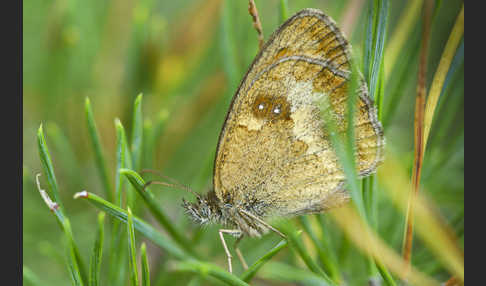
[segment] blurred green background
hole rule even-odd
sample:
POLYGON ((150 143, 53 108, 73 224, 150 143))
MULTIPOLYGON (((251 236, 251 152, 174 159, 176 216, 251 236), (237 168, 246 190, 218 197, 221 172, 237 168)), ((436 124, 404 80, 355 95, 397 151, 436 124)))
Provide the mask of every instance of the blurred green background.
MULTIPOLYGON (((63 203, 70 218, 74 235, 82 256, 88 261, 95 235, 97 210, 84 201, 73 200, 74 193, 84 190, 103 196, 102 184, 97 172, 84 114, 85 97, 90 98, 113 184, 115 165, 115 118, 120 118, 130 139, 133 103, 138 93, 143 93, 143 114, 145 125, 159 127, 160 135, 155 138, 154 152, 144 154, 142 167, 156 169, 200 192, 205 192, 211 185, 212 168, 218 136, 230 101, 239 83, 258 50, 257 36, 248 13, 248 1, 200 0, 159 1, 149 0, 132 1, 64 0, 24 0, 23 6, 23 262, 47 285, 70 285, 70 280, 65 262, 61 230, 40 196, 35 185, 35 175, 41 171, 36 139, 37 130, 42 122, 53 161, 63 203)), ((422 182, 429 198, 463 243, 464 193, 464 50, 463 39, 453 62, 454 71, 449 74, 435 117, 424 165, 422 182)), ((387 145, 410 171, 413 158, 413 118, 415 102, 421 20, 418 20, 399 53, 394 66, 389 67, 385 87, 383 118, 387 145)), ((365 35, 366 1, 289 0, 288 5, 289 17, 304 7, 318 8, 334 19, 340 26, 349 25, 348 37, 359 60, 365 35), (353 14, 352 5, 362 5, 353 14)), ((226 268, 224 252, 217 238, 216 226, 201 231, 186 218, 180 205, 182 197, 192 200, 190 195, 180 191, 161 188, 156 194, 162 206, 175 222, 189 233, 197 233, 201 251, 215 263, 226 268)), ((437 1, 432 25, 427 80, 429 87, 462 1, 437 1)), ((404 218, 385 199, 379 196, 379 233, 395 250, 400 251, 404 218)), ((363 285, 367 280, 365 265, 352 259, 358 251, 342 240, 340 231, 330 223, 336 248, 340 250, 340 261, 345 277, 352 276, 350 285, 363 285)), ((440 280, 447 280, 449 275, 420 241, 416 239, 414 263, 418 268, 440 280)), ((279 26, 279 0, 256 1, 266 39, 279 26)), ((175 274, 157 269, 164 269, 164 256, 158 248, 148 243, 148 250, 154 285, 161 285, 175 274)), ((247 261, 253 261, 280 240, 269 234, 256 245, 252 239, 241 242, 247 261)), ((387 41, 392 38, 407 1, 394 0, 389 3, 387 41)), ((142 206, 136 214, 154 222, 142 206)), ((48 187, 43 175, 41 185, 48 187)), ((238 270, 239 261, 233 263, 238 270)), ((190 275, 183 280, 190 281, 190 275)))

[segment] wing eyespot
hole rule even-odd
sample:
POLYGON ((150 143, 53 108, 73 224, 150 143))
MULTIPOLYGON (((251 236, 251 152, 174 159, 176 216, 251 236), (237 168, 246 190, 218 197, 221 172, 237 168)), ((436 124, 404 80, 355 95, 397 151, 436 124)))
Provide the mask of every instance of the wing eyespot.
POLYGON ((269 119, 273 120, 280 119, 290 119, 290 105, 286 98, 281 96, 279 97, 275 97, 267 95, 261 94, 258 95, 253 103, 252 112, 255 117, 259 119, 269 119))

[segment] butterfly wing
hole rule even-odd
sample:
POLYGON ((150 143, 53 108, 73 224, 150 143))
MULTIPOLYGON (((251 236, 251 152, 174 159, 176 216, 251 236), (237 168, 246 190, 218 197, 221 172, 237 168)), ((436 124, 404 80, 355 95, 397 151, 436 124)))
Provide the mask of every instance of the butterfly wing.
MULTIPOLYGON (((257 56, 241 83, 234 97, 219 139, 214 168, 214 186, 216 194, 222 202, 238 205, 258 215, 292 215, 317 212, 342 204, 349 198, 343 188, 345 177, 325 131, 325 125, 320 114, 320 105, 325 98, 335 113, 338 127, 341 131, 346 129, 345 110, 350 74, 350 60, 348 44, 334 22, 319 10, 305 9, 286 21, 271 37, 257 56)), ((363 85, 357 104, 355 123, 357 167, 360 175, 367 175, 375 171, 377 165, 382 159, 382 149, 384 142, 381 125, 376 116, 376 111, 363 85)))

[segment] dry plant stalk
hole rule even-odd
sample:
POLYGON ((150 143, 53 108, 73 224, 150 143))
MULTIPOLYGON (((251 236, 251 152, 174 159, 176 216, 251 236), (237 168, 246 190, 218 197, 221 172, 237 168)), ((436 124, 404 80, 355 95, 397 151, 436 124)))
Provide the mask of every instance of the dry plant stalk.
POLYGON ((256 30, 258 34, 259 48, 260 51, 263 48, 264 40, 263 32, 257 9, 254 0, 249 0, 249 4, 248 9, 250 15, 251 15, 253 23, 253 26, 256 30))
POLYGON ((416 100, 414 124, 414 162, 412 174, 412 190, 411 190, 407 209, 403 249, 403 258, 405 261, 408 268, 410 267, 411 255, 413 236, 413 227, 414 221, 413 217, 414 211, 414 204, 419 190, 421 171, 423 163, 424 123, 426 87, 426 81, 427 61, 430 33, 430 22, 433 5, 433 1, 427 0, 424 4, 422 35, 420 57, 416 100))

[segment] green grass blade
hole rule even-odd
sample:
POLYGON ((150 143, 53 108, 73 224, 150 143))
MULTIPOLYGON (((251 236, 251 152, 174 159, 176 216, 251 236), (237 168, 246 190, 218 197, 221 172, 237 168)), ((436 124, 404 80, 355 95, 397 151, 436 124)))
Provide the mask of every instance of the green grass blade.
MULTIPOLYGON (((38 145, 41 162, 45 173, 47 174, 48 185, 55 200, 53 203, 48 194, 45 190, 41 189, 40 184, 38 179, 39 175, 36 177, 38 189, 44 201, 49 208, 55 215, 60 226, 66 231, 64 228, 65 222, 67 219, 65 215, 64 211, 60 202, 60 198, 56 179, 53 166, 47 146, 44 135, 42 125, 41 125, 38 131, 38 145)), ((78 249, 76 245, 73 240, 72 248, 77 261, 77 265, 79 265, 80 273, 85 281, 87 277, 83 262, 79 253, 78 249)))
POLYGON ((25 266, 23 266, 23 281, 25 281, 27 282, 33 286, 47 286, 47 284, 46 284, 40 280, 40 279, 29 267, 25 266))
POLYGON ((190 252, 193 256, 197 257, 197 256, 192 246, 192 243, 177 229, 169 218, 162 209, 157 201, 155 200, 153 195, 148 189, 144 190, 143 188, 145 184, 144 180, 139 174, 132 170, 126 169, 121 169, 118 171, 126 177, 133 187, 143 199, 149 208, 151 212, 160 224, 179 245, 183 247, 186 251, 190 252))
POLYGON ((124 285, 126 284, 128 265, 126 262, 128 258, 128 253, 126 244, 127 242, 125 238, 127 234, 126 233, 126 228, 122 227, 121 222, 117 220, 112 217, 112 223, 111 236, 109 256, 109 263, 108 280, 114 285, 124 285))
POLYGON ((90 135, 91 141, 94 151, 96 164, 103 186, 108 201, 114 202, 113 191, 109 174, 107 170, 106 165, 104 154, 100 140, 99 135, 96 124, 93 114, 90 101, 88 97, 86 97, 85 104, 85 109, 88 131, 90 135))
POLYGON ((327 252, 323 245, 322 241, 318 238, 316 234, 311 227, 311 223, 308 216, 300 216, 299 220, 304 229, 311 239, 317 251, 318 256, 325 271, 329 274, 330 278, 338 284, 340 283, 342 279, 337 264, 336 260, 332 259, 335 258, 327 252))
POLYGON ((371 56, 369 64, 369 67, 364 65, 364 69, 369 68, 368 75, 369 94, 372 99, 375 99, 379 83, 378 78, 380 73, 381 65, 383 64, 384 48, 386 33, 388 13, 388 0, 374 0, 373 3, 372 21, 373 25, 372 31, 373 31, 372 37, 371 50, 372 51, 364 53, 371 56))
POLYGON ((321 116, 326 123, 325 128, 325 133, 329 134, 329 138, 332 146, 336 153, 338 160, 342 167, 346 177, 348 189, 351 195, 352 201, 357 208, 359 213, 362 217, 366 217, 365 209, 361 192, 357 179, 356 164, 354 158, 354 152, 353 148, 354 144, 354 127, 352 123, 354 120, 353 116, 355 107, 354 103, 356 99, 357 75, 356 69, 353 64, 353 69, 348 97, 348 102, 346 118, 348 120, 348 127, 346 131, 347 138, 339 131, 335 119, 336 117, 327 97, 323 97, 320 108, 321 112, 321 116))
POLYGON ((375 264, 382 278, 386 285, 393 286, 397 285, 393 277, 389 272, 387 268, 380 262, 377 260, 375 260, 375 264))
POLYGON ((65 219, 65 217, 58 205, 57 203, 52 201, 48 194, 45 190, 41 188, 39 180, 39 178, 41 174, 37 174, 36 177, 36 181, 38 190, 42 198, 49 209, 55 216, 61 228, 63 227, 63 223, 65 219))
POLYGON ((44 172, 47 176, 47 180, 50 192, 50 193, 54 198, 55 201, 59 207, 59 212, 64 213, 63 205, 60 199, 60 195, 59 193, 58 186, 52 162, 46 142, 43 130, 42 123, 38 130, 38 135, 37 133, 38 141, 38 146, 39 154, 41 162, 44 172))
POLYGON ((67 261, 69 273, 74 286, 80 286, 84 285, 83 282, 78 264, 77 262, 77 258, 74 241, 73 239, 72 232, 69 220, 66 218, 63 222, 64 231, 67 244, 67 261))
POLYGON ((235 286, 248 286, 250 285, 240 279, 236 276, 221 268, 215 265, 195 260, 185 260, 187 261, 178 262, 174 267, 175 270, 182 271, 186 271, 190 272, 197 273, 203 276, 207 276, 208 275, 213 277, 224 282, 228 285, 235 286))
POLYGON ((302 241, 297 234, 294 227, 290 226, 293 225, 289 222, 280 226, 281 229, 287 237, 287 240, 291 249, 297 253, 302 259, 306 265, 311 271, 320 276, 330 285, 336 285, 329 277, 326 273, 312 258, 306 249, 302 241))
POLYGON ((138 276, 138 270, 136 252, 136 248, 135 235, 133 223, 133 215, 131 211, 130 207, 128 207, 127 212, 127 223, 128 245, 129 257, 130 277, 131 283, 133 286, 137 286, 139 285, 138 276))
MULTIPOLYGON (((368 57, 367 62, 369 64, 362 67, 366 70, 363 72, 369 76, 366 78, 368 85, 370 98, 375 101, 377 105, 378 119, 381 120, 382 116, 382 108, 384 97, 384 49, 387 29, 388 9, 389 4, 387 0, 373 0, 370 4, 370 10, 368 22, 368 31, 371 31, 371 34, 367 34, 367 39, 368 45, 364 46, 366 50, 364 54, 368 57), (368 41, 371 37, 371 43, 368 41)), ((362 191, 364 208, 366 216, 365 218, 373 229, 377 223, 377 199, 374 181, 374 175, 364 179, 362 183, 362 191)), ((368 257, 368 274, 372 280, 376 272, 375 266, 377 266, 382 277, 388 285, 395 285, 390 275, 384 266, 371 257, 368 257)), ((348 114, 352 114, 351 106, 348 106, 348 114)))
POLYGON ((273 257, 278 253, 279 253, 281 249, 285 248, 288 244, 287 240, 282 240, 273 248, 254 263, 245 271, 240 275, 240 279, 244 281, 249 283, 254 276, 255 276, 259 269, 273 257))
POLYGON ((288 0, 280 0, 279 11, 279 23, 282 24, 286 19, 287 21, 288 15, 288 0))
POLYGON ((320 276, 308 271, 297 268, 290 265, 279 262, 270 262, 261 271, 260 277, 273 281, 295 284, 298 283, 298 285, 315 286, 324 286, 335 285, 331 284, 320 276))
MULTIPOLYGON (((134 228, 146 237, 175 257, 182 259, 186 259, 192 257, 178 246, 168 239, 162 234, 154 228, 149 224, 136 216, 134 216, 133 219, 134 224, 134 228)), ((125 223, 127 222, 127 212, 119 207, 111 203, 92 193, 81 191, 83 192, 76 193, 74 197, 77 198, 82 198, 87 200, 96 207, 119 220, 125 223)))
POLYGON ((136 99, 134 105, 133 119, 132 124, 131 149, 133 166, 137 171, 141 168, 143 149, 143 127, 142 104, 142 94, 139 94, 136 99))
POLYGON ((90 267, 89 286, 96 286, 100 285, 100 274, 102 255, 103 251, 104 231, 104 223, 105 213, 101 211, 98 216, 98 230, 96 236, 92 254, 90 261, 90 267))
POLYGON ((148 259, 146 251, 146 245, 147 244, 143 243, 141 245, 141 256, 142 276, 141 285, 144 286, 150 286, 150 276, 148 259))
POLYGON ((126 137, 124 128, 122 124, 118 118, 115 119, 116 139, 116 173, 115 177, 116 185, 115 190, 116 200, 116 204, 120 207, 122 207, 123 188, 124 182, 124 177, 120 174, 119 169, 127 167, 130 154, 126 151, 128 150, 126 137))

